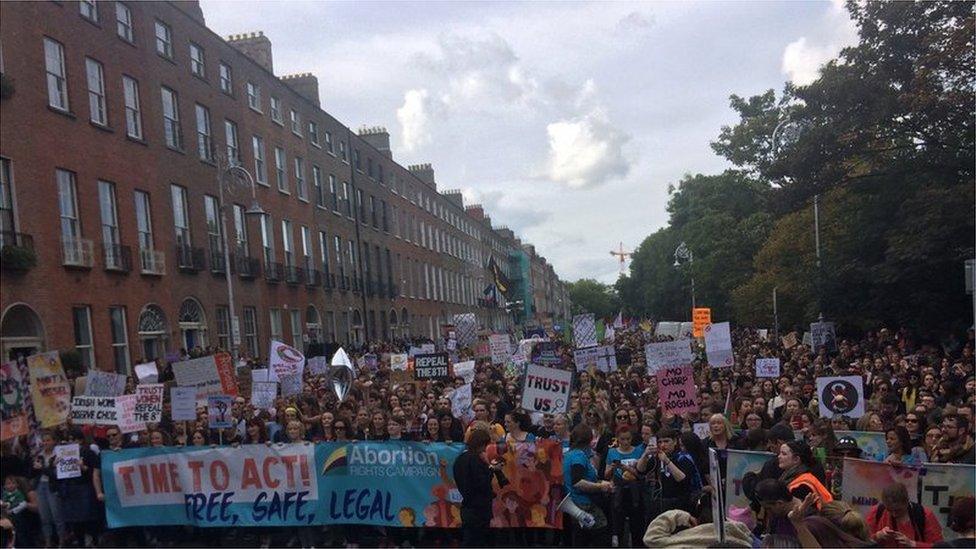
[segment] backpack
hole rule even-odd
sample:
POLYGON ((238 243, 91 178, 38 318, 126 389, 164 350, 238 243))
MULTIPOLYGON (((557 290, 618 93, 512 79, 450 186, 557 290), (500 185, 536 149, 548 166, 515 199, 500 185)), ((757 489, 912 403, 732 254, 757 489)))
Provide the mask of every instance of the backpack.
POLYGON ((690 477, 692 491, 702 490, 703 486, 701 476, 693 457, 689 454, 680 450, 676 457, 676 461, 687 460, 692 464, 692 472, 690 477))
MULTIPOLYGON (((915 533, 915 541, 922 540, 924 535, 926 519, 923 507, 919 503, 910 502, 908 511, 909 517, 915 533)), ((874 518, 876 524, 879 521, 886 509, 883 503, 879 503, 874 518)))

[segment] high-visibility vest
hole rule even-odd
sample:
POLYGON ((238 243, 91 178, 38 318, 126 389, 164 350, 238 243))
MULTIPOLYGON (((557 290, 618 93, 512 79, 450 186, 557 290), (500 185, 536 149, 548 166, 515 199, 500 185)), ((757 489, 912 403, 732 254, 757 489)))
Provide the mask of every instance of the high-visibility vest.
POLYGON ((799 475, 792 480, 787 486, 791 493, 796 488, 802 486, 806 486, 819 497, 819 501, 817 505, 818 510, 822 504, 832 502, 833 498, 831 494, 815 476, 811 473, 807 472, 799 475))

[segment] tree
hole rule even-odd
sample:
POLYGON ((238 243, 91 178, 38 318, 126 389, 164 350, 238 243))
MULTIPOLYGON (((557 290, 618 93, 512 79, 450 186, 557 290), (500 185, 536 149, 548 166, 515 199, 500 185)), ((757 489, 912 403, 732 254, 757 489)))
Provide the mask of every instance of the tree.
POLYGON ((597 318, 607 318, 616 315, 620 310, 620 302, 615 288, 592 279, 581 279, 569 284, 569 295, 572 306, 573 313, 578 314, 590 312, 595 314, 597 318))

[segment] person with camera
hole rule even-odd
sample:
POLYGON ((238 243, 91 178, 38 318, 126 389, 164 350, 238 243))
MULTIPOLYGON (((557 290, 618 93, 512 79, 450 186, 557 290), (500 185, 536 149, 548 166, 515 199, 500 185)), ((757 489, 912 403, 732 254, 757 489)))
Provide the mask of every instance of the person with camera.
POLYGON ((691 511, 691 502, 688 496, 693 493, 696 478, 699 486, 701 477, 692 457, 678 448, 678 433, 669 429, 662 429, 654 441, 653 437, 636 464, 636 470, 650 479, 651 491, 647 511, 650 517, 654 517, 665 511, 676 509, 691 511))

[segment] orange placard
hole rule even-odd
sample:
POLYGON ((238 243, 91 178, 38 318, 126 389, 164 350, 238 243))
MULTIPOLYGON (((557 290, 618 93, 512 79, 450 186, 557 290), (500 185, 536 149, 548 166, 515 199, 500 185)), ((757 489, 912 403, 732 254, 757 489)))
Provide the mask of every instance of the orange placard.
POLYGON ((693 337, 700 338, 704 336, 704 328, 711 323, 711 312, 710 308, 695 308, 692 310, 693 330, 693 337))

